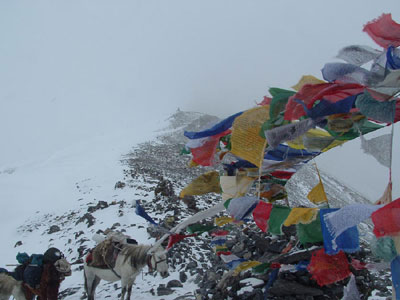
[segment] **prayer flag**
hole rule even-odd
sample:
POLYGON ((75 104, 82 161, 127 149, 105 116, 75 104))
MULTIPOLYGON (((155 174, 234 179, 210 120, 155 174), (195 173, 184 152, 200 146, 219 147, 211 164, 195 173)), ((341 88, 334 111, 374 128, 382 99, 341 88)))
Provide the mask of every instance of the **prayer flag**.
POLYGON ((309 224, 301 224, 301 223, 297 225, 297 235, 301 244, 304 245, 308 243, 316 243, 323 242, 323 239, 321 225, 319 214, 319 211, 317 217, 317 218, 309 224))
POLYGON ((358 230, 356 226, 354 226, 346 230, 335 238, 333 236, 329 231, 326 225, 324 216, 327 214, 339 210, 336 208, 334 209, 320 209, 320 216, 321 226, 324 244, 325 252, 330 255, 338 253, 341 250, 351 253, 355 252, 359 250, 359 235, 358 230))
POLYGON ((186 196, 187 195, 200 195, 212 192, 218 193, 222 192, 219 183, 219 173, 216 171, 211 171, 201 175, 195 179, 188 185, 182 190, 179 197, 182 198, 186 196))
POLYGON ((234 276, 237 275, 241 272, 257 266, 261 265, 261 262, 255 261, 245 261, 241 263, 234 269, 234 276))
POLYGON ((307 196, 307 197, 311 202, 315 204, 319 204, 324 202, 328 202, 328 200, 323 186, 322 181, 318 181, 320 182, 311 190, 307 196))
POLYGON ((400 256, 399 254, 391 263, 392 281, 392 282, 394 290, 395 290, 396 300, 400 300, 400 256))
POLYGON ((298 91, 306 84, 317 84, 326 83, 326 82, 315 77, 311 75, 303 75, 297 84, 291 87, 295 90, 298 91))
POLYGON ((288 207, 276 205, 272 208, 271 212, 270 217, 268 221, 268 231, 273 234, 280 235, 282 234, 282 226, 284 222, 290 213, 291 209, 288 207))
POLYGON ((390 13, 388 14, 383 14, 377 19, 371 21, 365 25, 363 30, 379 45, 387 49, 389 46, 400 47, 400 25, 393 21, 390 13))
POLYGON ((139 203, 139 200, 136 200, 136 202, 135 213, 140 216, 144 218, 148 221, 154 225, 158 226, 158 224, 147 214, 143 208, 139 203))
POLYGON ((378 210, 373 213, 371 217, 374 224, 374 228, 373 230, 374 234, 378 237, 382 237, 387 235, 394 236, 400 233, 400 197, 392 202, 384 206, 378 210))
POLYGON ((379 101, 373 98, 371 94, 366 90, 364 93, 358 96, 355 102, 355 106, 359 109, 362 114, 375 121, 389 123, 393 123, 395 119, 396 101, 379 101))
POLYGON ((259 201, 252 214, 255 222, 258 227, 265 233, 268 228, 268 222, 272 209, 272 204, 266 203, 263 201, 259 201))
POLYGON ((229 202, 227 209, 228 213, 237 220, 243 220, 246 216, 252 212, 258 203, 259 202, 258 198, 254 197, 246 196, 244 197, 234 198, 230 200, 228 200, 229 202))
POLYGON ((337 57, 347 62, 348 63, 360 66, 368 62, 377 58, 378 58, 378 56, 382 54, 382 51, 380 51, 368 46, 352 45, 351 46, 347 46, 341 49, 338 54, 337 57))
POLYGON ((221 133, 229 129, 236 118, 242 114, 242 112, 239 112, 223 120, 209 129, 199 132, 191 132, 185 131, 184 134, 187 138, 192 139, 197 139, 216 135, 221 133))
POLYGON ((261 166, 266 140, 259 135, 259 133, 263 124, 269 117, 269 106, 260 106, 244 112, 241 116, 237 117, 234 123, 233 123, 231 140, 232 148, 232 154, 236 155, 250 162, 259 167, 261 166))
POLYGON ((169 249, 176 243, 180 241, 185 238, 189 237, 193 237, 198 235, 196 234, 185 235, 179 234, 173 234, 169 236, 169 239, 168 244, 166 249, 168 250, 169 249))
POLYGON ((318 285, 322 286, 326 285, 331 284, 344 279, 348 277, 351 273, 349 268, 349 264, 345 253, 341 251, 335 255, 329 255, 325 253, 324 249, 319 249, 321 250, 314 251, 312 255, 310 264, 307 268, 312 275, 312 279, 317 281, 318 285))
POLYGON ((318 214, 318 209, 316 208, 302 208, 298 207, 300 208, 292 208, 287 218, 283 224, 286 227, 300 223, 304 224, 308 224, 315 220, 318 214))

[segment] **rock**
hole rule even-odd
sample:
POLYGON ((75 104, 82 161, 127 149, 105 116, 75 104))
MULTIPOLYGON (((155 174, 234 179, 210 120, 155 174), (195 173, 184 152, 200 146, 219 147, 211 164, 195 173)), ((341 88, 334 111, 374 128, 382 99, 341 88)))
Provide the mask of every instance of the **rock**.
POLYGON ((186 282, 187 278, 188 278, 185 272, 183 271, 182 270, 179 274, 179 279, 182 283, 186 282))
POLYGON ((57 225, 53 225, 49 228, 48 233, 49 234, 53 234, 51 233, 59 232, 61 230, 59 226, 57 225))
POLYGON ((22 241, 19 241, 15 243, 14 248, 21 246, 23 244, 22 241))
POLYGON ((76 225, 82 222, 87 221, 88 227, 90 227, 94 225, 95 221, 95 217, 94 217, 89 213, 84 214, 80 219, 76 222, 76 225))
POLYGON ((172 280, 167 283, 167 288, 182 287, 183 287, 182 283, 178 280, 172 280))
POLYGON ((199 264, 195 261, 191 261, 191 262, 187 264, 186 269, 186 270, 190 270, 195 269, 198 265, 199 264))
POLYGON ((105 201, 98 201, 97 205, 95 206, 89 206, 87 210, 90 213, 92 213, 100 209, 103 209, 108 207, 109 206, 107 202, 105 201))
POLYGON ((169 295, 173 293, 175 291, 172 289, 167 287, 166 288, 164 284, 160 284, 157 289, 157 295, 160 296, 169 295))
POLYGON ((324 295, 324 292, 320 289, 307 286, 300 284, 296 282, 282 279, 277 279, 269 291, 272 294, 278 296, 303 295, 318 296, 324 295))
POLYGON ((123 189, 126 185, 125 183, 121 181, 117 181, 115 184, 114 189, 123 189))

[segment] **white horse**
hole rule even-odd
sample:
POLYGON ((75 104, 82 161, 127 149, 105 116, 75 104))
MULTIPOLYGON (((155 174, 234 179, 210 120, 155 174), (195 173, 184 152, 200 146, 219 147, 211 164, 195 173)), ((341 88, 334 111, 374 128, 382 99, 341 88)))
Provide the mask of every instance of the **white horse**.
POLYGON ((147 264, 150 271, 150 273, 153 269, 158 271, 162 277, 168 276, 168 268, 166 252, 162 247, 158 247, 153 251, 154 247, 147 245, 132 245, 128 244, 123 246, 122 251, 118 254, 114 269, 104 269, 88 266, 85 261, 84 268, 85 289, 89 300, 94 300, 95 290, 101 279, 111 282, 121 281, 122 291, 121 296, 121 300, 125 300, 125 295, 127 292, 127 300, 130 300, 132 288, 137 275, 138 275, 143 267, 147 264))
POLYGON ((0 276, 0 300, 8 300, 12 296, 17 300, 26 300, 22 287, 22 283, 19 281, 15 280, 12 276, 8 275, 5 273, 1 273, 0 276))

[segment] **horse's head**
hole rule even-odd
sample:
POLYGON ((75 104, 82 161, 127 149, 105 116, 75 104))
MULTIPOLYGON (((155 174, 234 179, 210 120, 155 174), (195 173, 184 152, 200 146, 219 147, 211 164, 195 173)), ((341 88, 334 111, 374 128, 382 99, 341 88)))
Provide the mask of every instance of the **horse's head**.
POLYGON ((168 270, 167 255, 165 250, 160 247, 155 251, 150 253, 149 254, 149 261, 148 265, 150 270, 154 269, 155 270, 160 273, 161 277, 166 277, 170 274, 168 274, 168 270))

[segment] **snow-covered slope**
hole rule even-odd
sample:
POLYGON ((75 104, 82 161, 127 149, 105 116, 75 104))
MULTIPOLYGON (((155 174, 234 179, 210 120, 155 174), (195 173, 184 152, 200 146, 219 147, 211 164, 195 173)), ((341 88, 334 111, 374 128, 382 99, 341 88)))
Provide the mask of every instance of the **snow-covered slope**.
MULTIPOLYGON (((208 208, 216 201, 218 196, 212 194, 196 198, 196 207, 189 208, 176 197, 182 187, 198 175, 204 172, 207 168, 187 168, 188 157, 178 155, 184 142, 183 130, 197 130, 218 120, 218 118, 197 113, 178 111, 161 124, 157 132, 150 132, 138 138, 131 132, 120 132, 114 135, 97 137, 59 152, 45 160, 12 166, 0 170, 0 196, 2 200, 2 217, 0 221, 0 231, 3 241, 0 251, 0 267, 16 263, 15 256, 17 252, 42 253, 52 245, 62 250, 73 265, 73 274, 62 283, 62 299, 79 299, 83 294, 82 261, 89 248, 94 247, 93 234, 110 229, 120 230, 133 237, 140 243, 149 244, 154 242, 156 234, 145 220, 135 214, 134 201, 138 199, 153 219, 168 228, 200 210, 208 208)), ((189 238, 174 247, 169 254, 170 277, 164 279, 148 274, 145 268, 142 276, 138 276, 133 292, 135 299, 194 299, 194 291, 199 289, 200 282, 205 278, 215 276, 215 280, 220 279, 220 274, 214 274, 210 268, 223 264, 213 253, 208 235, 195 238, 189 238), (183 283, 183 287, 169 287, 168 283, 175 279, 183 283)), ((322 177, 333 206, 340 206, 346 203, 368 201, 324 172, 322 177)), ((317 181, 314 169, 305 167, 288 186, 291 204, 303 204, 306 194, 317 181)), ((121 285, 102 282, 97 289, 98 299, 116 299, 121 285)), ((204 292, 212 288, 201 286, 204 292)))

